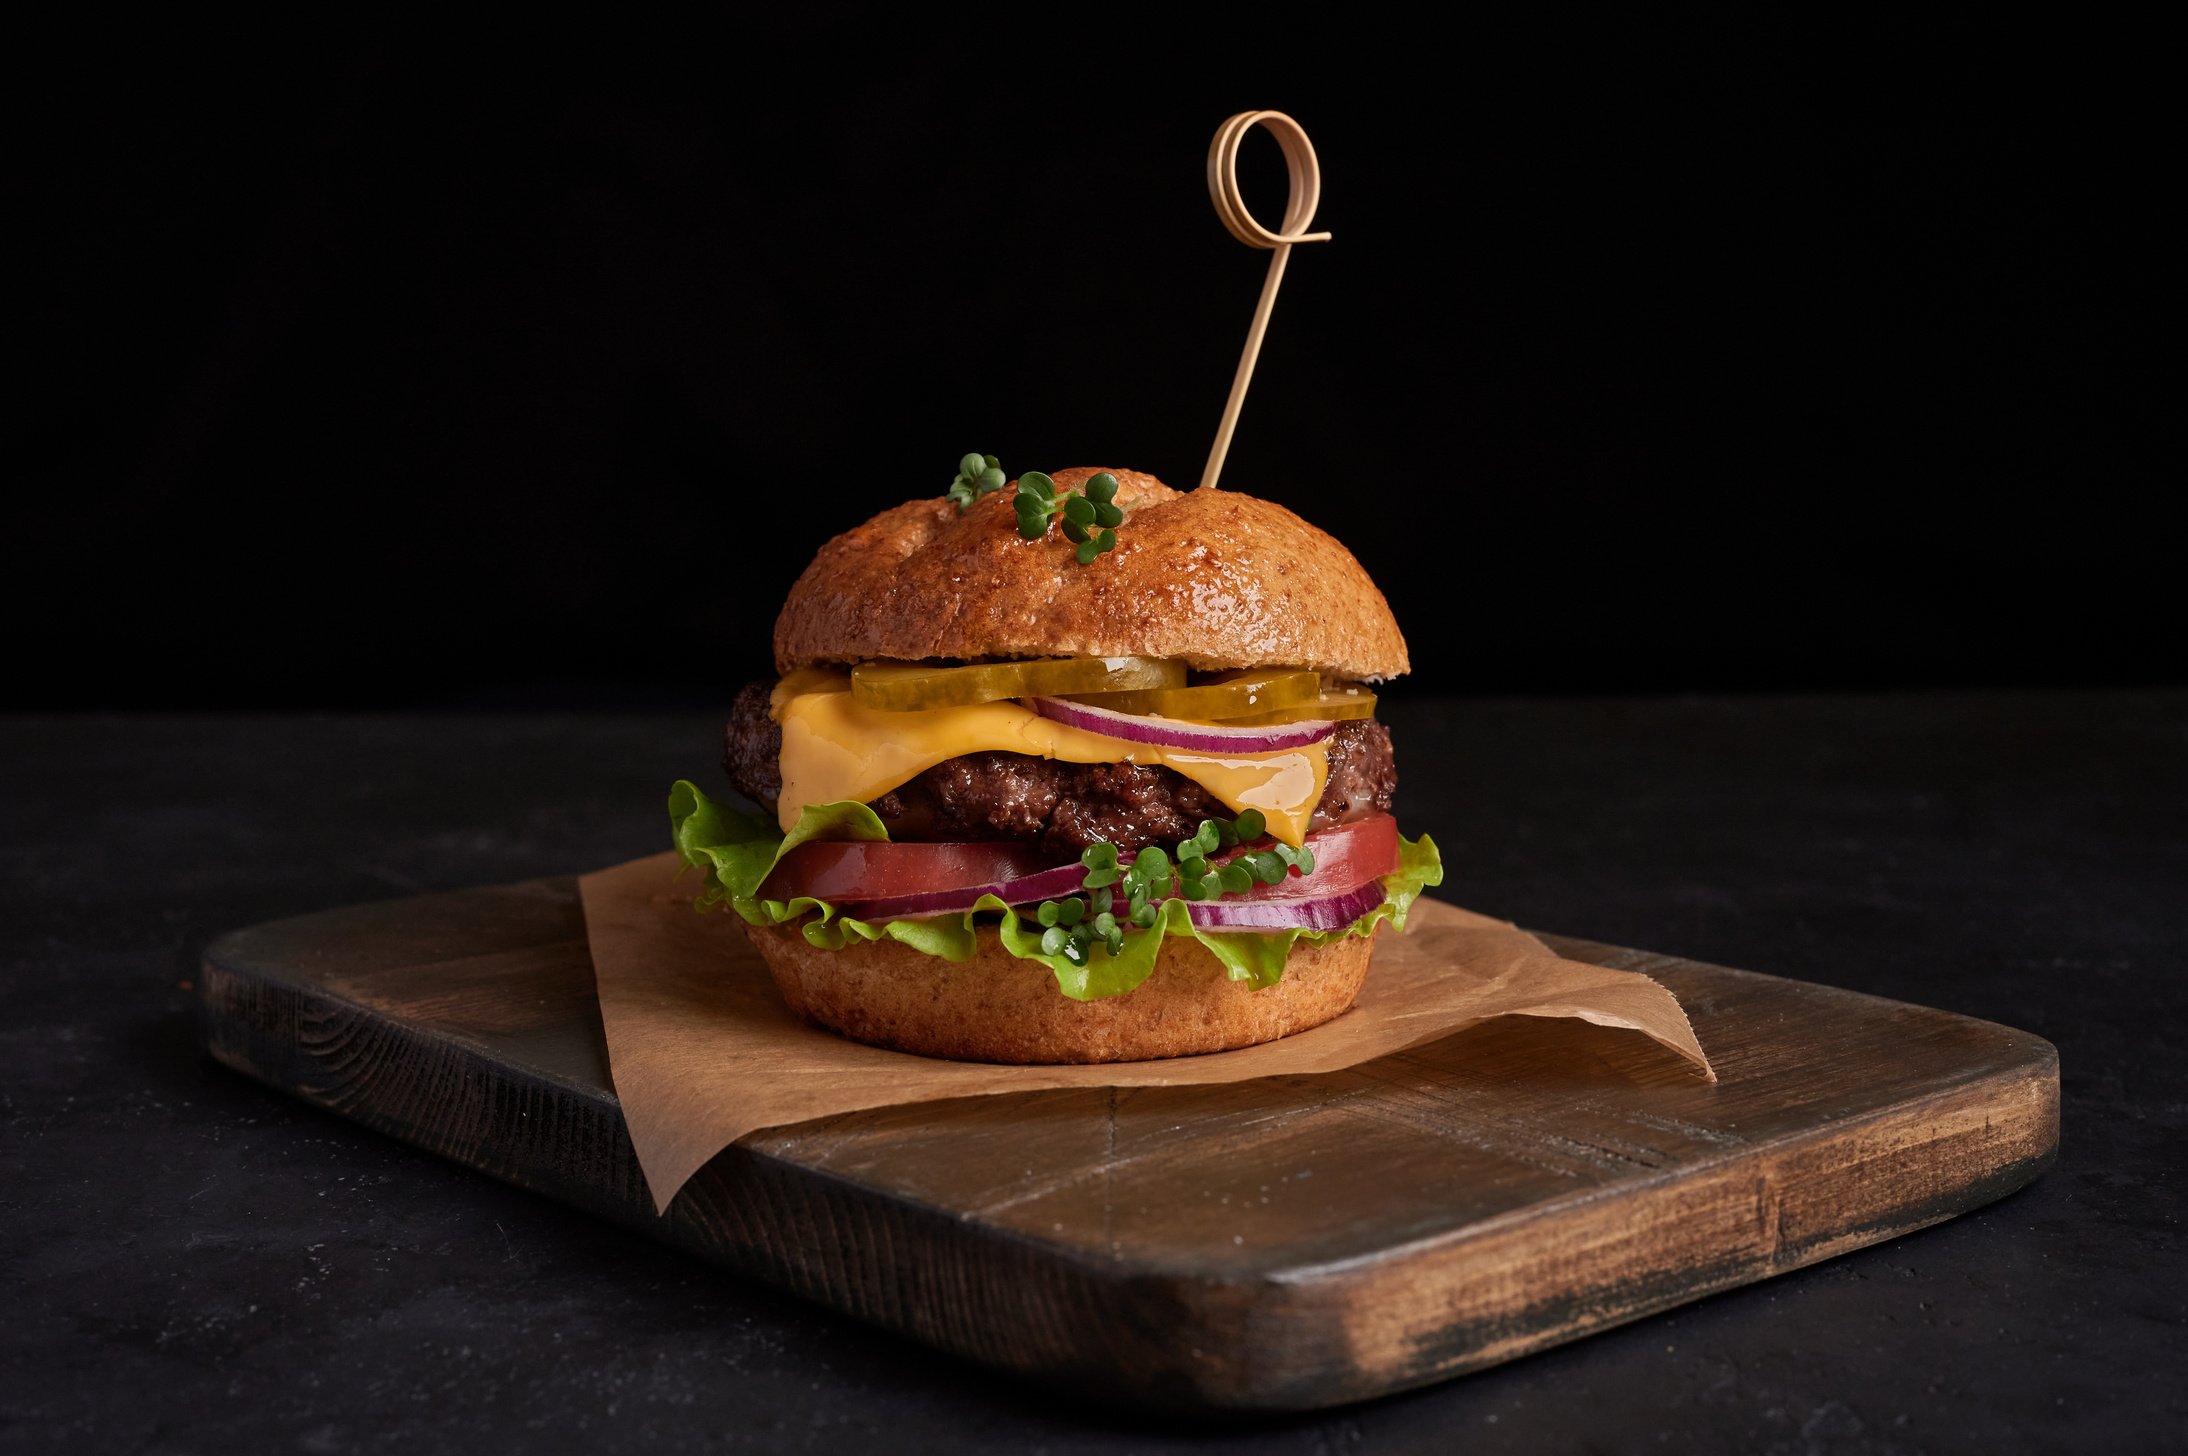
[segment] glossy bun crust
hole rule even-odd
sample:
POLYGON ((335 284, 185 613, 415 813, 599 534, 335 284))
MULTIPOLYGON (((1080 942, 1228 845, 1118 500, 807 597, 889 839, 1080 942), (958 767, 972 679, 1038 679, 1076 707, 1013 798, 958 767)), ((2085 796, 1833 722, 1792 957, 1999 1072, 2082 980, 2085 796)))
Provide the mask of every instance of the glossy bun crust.
POLYGON ((1194 1055, 1267 1042, 1326 1022, 1352 1006, 1369 967, 1373 937, 1350 936, 1324 945, 1294 944, 1281 981, 1261 991, 1229 979, 1221 963, 1189 937, 1167 937, 1149 978, 1128 994, 1081 1003, 1063 996, 1046 964, 1012 957, 992 934, 982 934, 974 956, 955 964, 886 939, 829 950, 814 948, 792 927, 744 926, 793 1012, 855 1040, 934 1057, 1015 1064, 1112 1062, 1194 1055))
MULTIPOLYGON (((1308 667, 1342 679, 1375 681, 1408 672, 1407 647, 1383 595, 1343 545, 1280 505, 1222 489, 1175 492, 1150 475, 1113 469, 1126 517, 1113 550, 1082 567, 1057 526, 1039 543, 1019 537, 1009 487, 993 492, 963 511, 943 497, 907 502, 828 542, 793 585, 776 626, 774 649, 778 672, 883 659, 958 659, 1136 655, 1179 658, 1201 671, 1272 665, 1308 667)), ((1096 468, 1055 471, 1057 487, 1078 489, 1096 468)))

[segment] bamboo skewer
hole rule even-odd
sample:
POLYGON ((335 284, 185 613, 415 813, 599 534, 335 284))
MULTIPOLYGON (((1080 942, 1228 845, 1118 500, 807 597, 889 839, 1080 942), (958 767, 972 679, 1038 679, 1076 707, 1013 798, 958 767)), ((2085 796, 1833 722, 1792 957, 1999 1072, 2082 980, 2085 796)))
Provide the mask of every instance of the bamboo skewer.
POLYGON ((1217 131, 1208 152, 1207 173, 1210 196, 1218 215, 1233 236, 1250 247, 1273 253, 1220 425, 1200 482, 1203 489, 1217 485, 1293 244, 1330 240, 1331 233, 1306 233, 1319 201, 1319 167, 1311 142, 1297 122, 1282 112, 1256 111, 1234 114, 1217 131), (1280 144, 1289 173, 1289 194, 1280 232, 1272 232, 1257 221, 1245 206, 1236 174, 1237 152, 1245 133, 1255 125, 1265 126, 1280 144))

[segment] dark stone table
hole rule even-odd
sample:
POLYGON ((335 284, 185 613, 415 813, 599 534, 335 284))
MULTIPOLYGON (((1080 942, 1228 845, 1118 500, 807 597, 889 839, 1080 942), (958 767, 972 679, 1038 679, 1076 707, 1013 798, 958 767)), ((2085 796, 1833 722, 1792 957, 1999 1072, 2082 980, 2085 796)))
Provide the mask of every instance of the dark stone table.
POLYGON ((1165 1427, 986 1373, 708 1268, 290 1101, 210 1064, 194 1043, 190 987, 199 948, 223 929, 345 902, 582 869, 660 848, 664 789, 678 774, 715 775, 709 716, 0 719, 0 1271, 0 1450, 202 1451, 786 1449, 1367 1452, 1657 1449, 1756 1452, 2156 1450, 2188 1441, 2188 1280, 2179 1209, 2187 1160, 2188 694, 1394 702, 1405 822, 1445 846, 1451 899, 1539 927, 1852 987, 2012 1023, 2059 1044, 2066 1097, 2062 1162, 2034 1187, 1962 1220, 1440 1387, 1311 1418, 1237 1426, 1165 1427))

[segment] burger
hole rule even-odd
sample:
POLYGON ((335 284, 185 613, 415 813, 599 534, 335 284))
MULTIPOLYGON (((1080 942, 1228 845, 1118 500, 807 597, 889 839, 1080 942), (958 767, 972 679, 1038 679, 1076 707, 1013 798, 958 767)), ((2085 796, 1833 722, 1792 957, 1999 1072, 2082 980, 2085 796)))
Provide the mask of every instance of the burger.
POLYGON ((947 494, 894 507, 825 544, 792 586, 773 632, 776 679, 745 685, 728 716, 723 768, 754 814, 679 781, 669 800, 676 847, 703 879, 699 907, 732 911, 794 1012, 849 1038, 934 1057, 1010 1063, 1082 1063, 1197 1055, 1271 1040, 1327 1022, 1355 1003, 1383 927, 1402 931, 1413 898, 1442 879, 1433 841, 1401 837, 1392 813, 1397 777, 1390 731, 1376 719, 1374 686, 1409 670, 1406 642, 1375 582, 1339 542, 1276 503, 1216 487, 1180 492, 1133 470, 1071 469, 1006 479, 993 456, 966 456, 947 494))

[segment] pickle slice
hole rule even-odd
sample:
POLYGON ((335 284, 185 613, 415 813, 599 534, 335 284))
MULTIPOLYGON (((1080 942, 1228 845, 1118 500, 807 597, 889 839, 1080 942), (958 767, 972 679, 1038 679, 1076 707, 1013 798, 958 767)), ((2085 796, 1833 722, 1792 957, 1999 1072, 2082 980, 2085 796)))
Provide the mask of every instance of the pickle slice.
POLYGON ((1365 688, 1327 689, 1315 699, 1280 710, 1227 720, 1234 726, 1272 726, 1303 721, 1371 719, 1374 715, 1376 696, 1365 688))
POLYGON ((950 665, 874 661, 858 665, 851 673, 851 691, 861 706, 889 711, 913 711, 1033 696, 1054 696, 1165 689, 1183 685, 1186 675, 1184 665, 1176 660, 1145 657, 1081 657, 950 665))
POLYGON ((1228 721, 1290 707, 1316 699, 1321 693, 1320 677, 1315 672, 1295 669, 1248 669, 1196 685, 1072 696, 1090 705, 1127 713, 1197 721, 1228 721))

